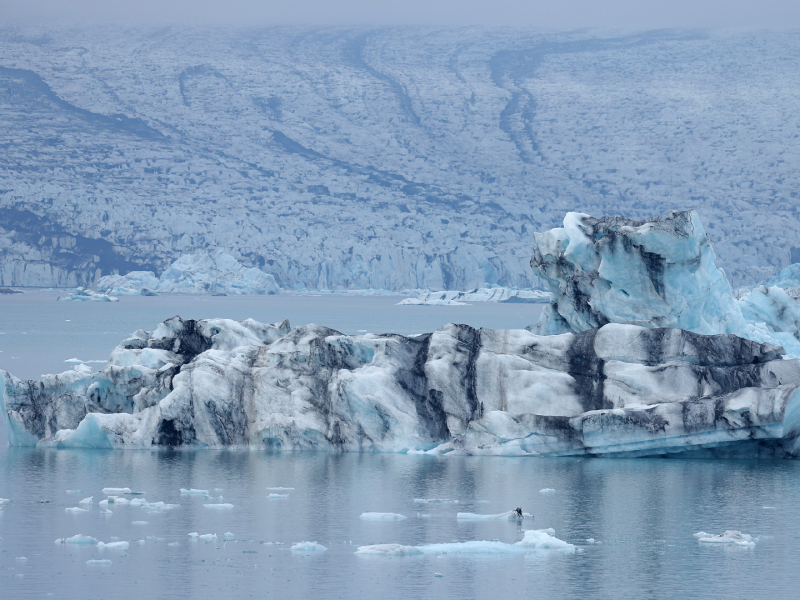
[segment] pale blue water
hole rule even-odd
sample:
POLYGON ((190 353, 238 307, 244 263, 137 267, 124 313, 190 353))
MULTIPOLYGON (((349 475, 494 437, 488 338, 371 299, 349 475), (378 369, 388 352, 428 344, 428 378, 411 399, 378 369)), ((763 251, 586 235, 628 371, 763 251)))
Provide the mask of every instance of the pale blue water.
MULTIPOLYGON (((792 461, 721 461, 666 459, 537 459, 482 457, 282 453, 251 451, 68 451, 6 448, 0 440, 0 497, 10 499, 0 514, 0 598, 196 598, 200 597, 375 598, 792 598, 800 582, 800 512, 794 507, 800 491, 800 464, 792 461), (580 551, 571 555, 556 552, 471 556, 447 554, 397 557, 355 555, 358 545, 381 543, 421 544, 478 540, 518 541, 522 528, 511 522, 457 522, 456 512, 499 513, 518 506, 536 517, 523 528, 554 528, 557 537, 576 545, 580 551), (147 500, 181 504, 172 511, 153 515, 132 506, 109 506, 113 515, 102 515, 97 504, 104 486, 145 491, 147 500), (700 530, 718 533, 735 528, 759 538, 753 549, 699 544, 692 534, 700 530), (80 533, 108 542, 113 535, 132 544, 123 552, 55 544, 53 540, 80 533), (218 512, 202 506, 203 498, 180 496, 179 488, 206 488, 234 508, 218 512), (357 518, 364 511, 393 512, 409 517, 399 522, 367 522, 357 518), (289 551, 290 545, 315 540, 328 549, 308 556, 289 551), (89 495, 96 501, 88 513, 73 515, 64 511, 89 495), (287 499, 269 500, 267 487, 294 487, 287 499), (218 534, 216 543, 190 542, 189 532, 218 534), (414 498, 457 499, 459 504, 418 504, 414 498), (86 560, 111 559, 110 567, 87 566, 86 560)), ((161 298, 149 305, 146 298, 122 305, 65 305, 0 302, 0 331, 16 343, 10 347, 35 367, 36 348, 61 369, 61 353, 87 359, 139 327, 152 328, 159 319, 176 314, 193 317, 226 316, 274 321, 296 313, 295 323, 314 320, 354 334, 358 329, 412 333, 433 329, 457 311, 468 324, 504 327, 537 308, 523 305, 456 307, 395 307, 396 298, 303 299, 263 306, 263 315, 252 311, 260 299, 161 298)))

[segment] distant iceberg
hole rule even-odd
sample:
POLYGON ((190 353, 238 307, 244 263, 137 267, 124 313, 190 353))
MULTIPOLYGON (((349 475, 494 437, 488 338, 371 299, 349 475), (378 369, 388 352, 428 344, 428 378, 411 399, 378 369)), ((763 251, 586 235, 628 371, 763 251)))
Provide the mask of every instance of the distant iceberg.
POLYGON ((494 286, 481 288, 468 291, 444 291, 423 293, 415 297, 407 298, 397 304, 402 305, 462 305, 475 302, 526 303, 547 303, 550 298, 550 293, 539 290, 518 290, 494 286))
POLYGON ((79 301, 102 302, 117 302, 120 300, 116 297, 112 296, 107 293, 97 293, 82 287, 77 287, 74 292, 66 296, 56 298, 59 301, 79 301))
POLYGON ((274 294, 282 292, 273 276, 254 267, 245 267, 236 258, 219 250, 180 256, 158 279, 152 271, 133 271, 124 276, 120 275, 109 275, 98 280, 97 287, 100 292, 123 296, 128 295, 156 295, 161 293, 237 295, 258 294, 274 294))

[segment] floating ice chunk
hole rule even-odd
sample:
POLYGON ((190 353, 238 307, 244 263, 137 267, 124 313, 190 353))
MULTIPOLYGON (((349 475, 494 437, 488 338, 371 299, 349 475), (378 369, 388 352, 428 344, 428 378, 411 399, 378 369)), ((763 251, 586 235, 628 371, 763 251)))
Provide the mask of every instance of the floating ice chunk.
POLYGON ((193 532, 186 535, 190 536, 193 540, 195 540, 197 539, 199 534, 197 532, 193 532))
POLYGON ((762 506, 762 509, 767 510, 774 510, 775 508, 776 507, 768 506, 762 506))
POLYGON ((267 490, 278 491, 292 491, 296 488, 292 487, 268 487, 267 490))
POLYGON ((130 506, 135 507, 139 507, 149 503, 147 501, 145 498, 135 498, 131 500, 130 501, 130 506))
POLYGON ((0 506, 11 502, 11 500, 10 499, 0 498, 0 506))
POLYGON ((101 514, 106 515, 111 515, 114 513, 106 508, 102 510, 101 509, 101 514))
POLYGON ((221 493, 219 492, 225 491, 221 488, 214 488, 214 492, 221 493))
POLYGON ((180 546, 180 543, 178 542, 172 542, 167 544, 168 546, 175 547, 180 546))
POLYGON ((187 489, 181 488, 180 491, 181 495, 207 495, 209 494, 208 490, 192 489, 187 489))
POLYGON ((527 519, 534 519, 532 514, 522 512, 518 507, 517 509, 497 514, 491 514, 487 515, 471 513, 463 513, 459 512, 456 516, 457 520, 468 521, 482 521, 497 520, 520 521, 527 519))
POLYGON ((384 513, 367 511, 361 514, 359 518, 363 520, 376 521, 391 521, 404 520, 408 518, 400 514, 390 513, 384 513))
POLYGON ((414 501, 416 503, 452 503, 456 504, 460 502, 458 500, 442 499, 435 499, 415 498, 414 501))
POLYGON ((127 488, 115 488, 109 487, 107 488, 103 488, 102 493, 108 495, 115 495, 122 494, 131 493, 131 489, 126 487, 127 488))
POLYGON ((141 504, 140 507, 147 512, 152 513, 157 513, 170 510, 181 506, 177 504, 168 504, 160 501, 153 503, 148 503, 146 502, 141 504))
POLYGON ((227 539, 232 539, 236 536, 231 532, 226 532, 223 536, 227 539))
POLYGON ((420 519, 427 519, 431 518, 431 514, 429 514, 417 513, 417 518, 420 519))
POLYGON ((587 540, 586 538, 586 543, 591 544, 595 544, 596 542, 594 538, 588 538, 587 540))
POLYGON ((68 538, 61 538, 55 541, 58 543, 76 544, 79 545, 89 544, 96 545, 98 542, 98 540, 92 537, 81 534, 76 535, 68 538))
POLYGON ((326 547, 316 542, 305 541, 294 544, 289 548, 293 552, 311 552, 324 551, 328 549, 326 547))
POLYGON ((71 359, 67 359, 63 362, 68 363, 75 363, 79 364, 85 362, 81 360, 76 358, 69 358, 71 359))
POLYGON ((444 576, 440 573, 436 572, 434 575, 434 577, 440 578, 444 576))
POLYGON ((17 557, 14 559, 18 562, 25 562, 28 560, 27 557, 23 556, 19 557, 17 557))
POLYGON ((234 505, 229 503, 225 503, 221 504, 203 504, 204 507, 214 509, 222 509, 220 510, 233 509, 234 505))
POLYGON ((751 536, 747 534, 743 534, 739 531, 735 530, 728 530, 721 534, 717 535, 709 534, 705 532, 694 533, 694 537, 697 537, 699 542, 706 543, 730 544, 750 547, 755 546, 755 539, 751 536))
POLYGON ((566 553, 575 553, 575 546, 555 537, 551 530, 529 530, 524 532, 523 540, 513 544, 496 541, 475 541, 432 544, 416 546, 406 546, 398 544, 382 544, 359 547, 355 554, 390 555, 445 554, 515 554, 533 551, 560 551, 566 553))
POLYGON ((283 499, 288 498, 289 494, 282 494, 272 493, 268 495, 269 500, 270 499, 283 499))
POLYGON ((199 535, 198 538, 200 541, 209 542, 217 540, 217 535, 215 534, 202 534, 204 535, 199 535))
POLYGON ((86 561, 86 564, 90 566, 108 566, 112 565, 112 561, 107 559, 92 559, 86 561))
POLYGON ((116 541, 107 543, 99 542, 97 546, 99 550, 109 549, 110 550, 129 550, 129 542, 125 541, 116 541))
POLYGON ((78 503, 81 505, 89 505, 93 504, 93 496, 89 496, 91 497, 85 498, 78 503))
POLYGON ((119 505, 128 505, 131 501, 125 498, 121 498, 113 495, 108 497, 106 500, 100 502, 99 504, 102 505, 114 504, 119 505))
POLYGON ((544 494, 549 493, 555 493, 555 490, 551 488, 546 488, 539 490, 539 492, 544 494))
POLYGON ((66 493, 75 495, 83 493, 82 490, 78 489, 73 489, 75 490, 66 490, 66 493))
POLYGON ((479 500, 478 503, 490 503, 490 501, 488 500, 479 500))
POLYGON ((144 521, 134 521, 133 520, 132 525, 141 526, 149 525, 148 524, 148 522, 144 521))
POLYGON ((66 508, 65 511, 67 513, 77 514, 89 512, 89 511, 90 510, 77 507, 69 507, 71 508, 66 508))

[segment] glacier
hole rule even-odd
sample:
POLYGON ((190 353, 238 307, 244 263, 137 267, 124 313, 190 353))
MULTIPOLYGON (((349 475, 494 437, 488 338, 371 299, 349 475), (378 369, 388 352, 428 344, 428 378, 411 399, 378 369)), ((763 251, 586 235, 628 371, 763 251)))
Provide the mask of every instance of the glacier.
POLYGON ((490 286, 466 291, 447 291, 447 290, 423 293, 417 296, 403 299, 398 305, 462 305, 472 302, 528 303, 547 303, 550 297, 549 293, 538 290, 520 290, 505 288, 498 286, 490 286))
POLYGON ((283 289, 334 290, 357 289, 472 289, 488 283, 523 289, 540 285, 528 267, 530 233, 558 226, 565 212, 576 208, 598 216, 620 213, 639 219, 674 208, 697 208, 715 239, 720 262, 736 287, 758 283, 800 258, 797 240, 800 147, 797 143, 799 81, 795 62, 800 40, 793 31, 590 31, 554 32, 485 28, 361 28, 172 28, 168 36, 157 27, 7 26, 0 28, 0 127, 14 143, 5 147, 0 172, 0 286, 91 287, 104 275, 134 271, 162 274, 180 256, 218 248, 248 266, 271 274, 283 289))

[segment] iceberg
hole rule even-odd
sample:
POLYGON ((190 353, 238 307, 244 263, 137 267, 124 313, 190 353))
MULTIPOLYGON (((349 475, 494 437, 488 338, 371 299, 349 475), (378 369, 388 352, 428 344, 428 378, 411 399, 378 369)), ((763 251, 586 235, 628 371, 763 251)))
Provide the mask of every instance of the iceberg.
POLYGON ((79 545, 86 545, 90 544, 95 545, 98 543, 98 540, 92 537, 81 534, 78 534, 68 538, 61 538, 56 540, 55 543, 63 543, 79 545))
MULTIPOLYGON (((96 374, 73 371, 28 383, 0 370, 3 412, 11 445, 60 448, 259 447, 275 450, 380 451, 532 456, 594 455, 607 456, 737 456, 794 458, 800 456, 800 360, 784 358, 784 348, 728 334, 705 335, 675 328, 610 323, 584 331, 541 336, 527 330, 489 330, 449 324, 432 333, 411 337, 389 334, 348 335, 314 324, 291 329, 287 321, 274 324, 223 319, 185 320, 173 316, 150 332, 138 331, 115 348, 107 366, 96 374)), ((104 493, 130 493, 129 488, 105 488, 104 493)), ((128 503, 122 497, 100 503, 128 503)))
POLYGON ((107 543, 99 542, 96 547, 101 551, 105 549, 114 550, 129 550, 129 542, 125 541, 114 541, 107 543))
POLYGON ((324 551, 328 549, 326 547, 316 542, 304 541, 295 544, 290 547, 290 551, 297 553, 302 553, 324 551))
POLYGON ((497 514, 485 514, 465 513, 459 512, 456 516, 457 520, 462 521, 490 521, 494 520, 513 521, 522 521, 525 519, 534 519, 533 514, 525 513, 519 508, 517 509, 497 514))
POLYGON ((83 287, 77 287, 74 292, 66 296, 56 298, 59 301, 79 301, 102 302, 119 302, 118 298, 107 294, 94 292, 83 287))
POLYGON ((567 213, 560 228, 534 234, 535 245, 530 264, 536 274, 546 282, 551 291, 550 303, 531 330, 543 334, 575 333, 599 328, 609 323, 636 325, 651 328, 677 328, 706 335, 731 334, 751 340, 785 347, 790 357, 800 358, 800 341, 797 336, 800 313, 798 302, 775 288, 761 287, 751 292, 746 300, 737 301, 723 270, 717 267, 714 248, 696 211, 671 211, 668 216, 636 221, 617 216, 600 218, 573 212, 567 213))
POLYGON ((362 520, 373 521, 393 521, 404 520, 408 518, 400 514, 392 513, 384 513, 367 511, 361 514, 359 518, 362 520))
POLYGON ((224 503, 220 504, 203 504, 204 507, 212 509, 223 510, 233 509, 235 505, 228 503, 224 503))
POLYGON ((700 543, 718 544, 728 544, 740 546, 751 547, 755 546, 755 539, 749 535, 736 530, 730 530, 718 535, 709 534, 705 532, 699 532, 694 534, 700 543))
POLYGON ((86 561, 86 564, 90 566, 108 566, 112 565, 112 561, 107 559, 91 559, 86 561))
POLYGON ((208 490, 190 489, 186 489, 180 488, 180 495, 199 495, 204 496, 208 495, 208 490))
POLYGON ((255 267, 246 267, 233 256, 220 250, 180 256, 157 278, 152 271, 133 271, 124 276, 118 275, 111 275, 100 278, 97 282, 97 289, 102 293, 119 295, 141 295, 150 296, 162 293, 235 295, 258 294, 276 294, 282 291, 271 274, 266 273, 255 267))
POLYGON ((474 289, 469 291, 449 291, 427 292, 417 296, 403 299, 398 305, 464 305, 468 303, 479 302, 522 303, 548 303, 551 293, 538 290, 519 290, 493 286, 474 289))
POLYGON ((484 554, 507 555, 538 551, 556 551, 569 554, 577 552, 575 546, 555 537, 555 532, 551 529, 546 530, 526 530, 521 541, 511 544, 498 541, 473 541, 429 544, 416 546, 406 546, 398 544, 383 544, 362 546, 357 549, 356 554, 369 555, 395 556, 429 554, 443 555, 448 554, 484 554))

